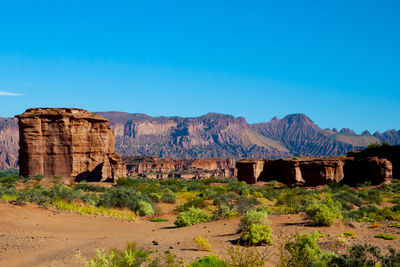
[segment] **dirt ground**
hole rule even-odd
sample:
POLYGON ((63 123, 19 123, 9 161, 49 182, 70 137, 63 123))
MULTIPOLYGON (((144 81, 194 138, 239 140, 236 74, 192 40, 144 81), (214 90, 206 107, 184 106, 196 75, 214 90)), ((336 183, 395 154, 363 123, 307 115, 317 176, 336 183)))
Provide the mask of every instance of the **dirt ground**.
MULTIPOLYGON (((175 214, 165 213, 159 217, 168 218, 169 222, 150 222, 149 218, 139 218, 135 221, 119 219, 110 217, 87 215, 65 212, 59 212, 42 208, 32 204, 18 206, 7 203, 0 203, 0 266, 83 266, 75 255, 79 250, 86 258, 94 254, 96 248, 110 249, 115 247, 123 249, 127 242, 136 241, 138 246, 152 249, 161 255, 167 251, 175 253, 178 258, 189 262, 197 258, 210 254, 224 255, 227 248, 240 237, 238 230, 239 219, 225 220, 220 220, 182 228, 174 228, 175 214), (212 247, 212 252, 197 251, 193 239, 199 235, 208 239, 212 247), (154 245, 152 241, 157 241, 159 245, 154 245)), ((351 223, 339 222, 330 227, 311 227, 303 215, 269 215, 272 224, 274 245, 265 247, 271 251, 272 265, 277 259, 279 233, 288 234, 293 234, 297 231, 304 232, 310 232, 315 229, 324 236, 318 240, 323 250, 329 250, 338 253, 345 252, 351 243, 369 243, 384 248, 390 245, 400 250, 400 243, 399 239, 392 241, 374 238, 377 233, 388 233, 400 235, 400 230, 392 227, 387 227, 388 223, 384 223, 382 228, 373 229, 368 227, 369 223, 351 223), (337 235, 344 232, 355 232, 355 238, 341 237, 337 235)), ((165 204, 160 210, 169 212, 172 208, 165 204)))

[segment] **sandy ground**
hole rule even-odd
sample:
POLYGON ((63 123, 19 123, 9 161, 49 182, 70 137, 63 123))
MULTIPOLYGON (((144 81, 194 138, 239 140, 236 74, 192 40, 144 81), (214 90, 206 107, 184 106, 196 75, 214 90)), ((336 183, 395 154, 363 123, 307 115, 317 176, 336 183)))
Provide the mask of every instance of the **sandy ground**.
MULTIPOLYGON (((123 249, 127 242, 136 241, 139 246, 153 249, 160 254, 170 251, 176 254, 179 259, 183 259, 188 262, 208 254, 216 254, 223 255, 228 247, 241 236, 237 233, 239 219, 223 220, 205 223, 189 227, 179 228, 174 228, 175 215, 169 213, 159 216, 169 219, 169 222, 150 222, 148 218, 140 218, 135 221, 118 219, 110 217, 85 215, 75 213, 51 211, 31 204, 23 206, 17 206, 6 203, 0 203, 0 266, 83 266, 75 255, 79 251, 85 256, 93 255, 96 248, 110 249, 115 247, 123 249), (199 235, 210 240, 212 247, 212 252, 197 251, 193 239, 199 235), (157 241, 159 245, 154 245, 152 241, 157 241)), ((315 229, 326 236, 319 240, 320 246, 325 250, 330 250, 338 253, 345 252, 351 243, 370 243, 384 248, 390 245, 400 250, 400 243, 399 239, 392 241, 374 238, 376 233, 391 233, 400 236, 400 229, 385 226, 377 229, 368 228, 369 223, 357 223, 347 224, 343 222, 339 222, 330 227, 320 227, 316 228, 309 225, 302 215, 270 215, 269 217, 272 222, 274 245, 265 247, 271 251, 272 262, 277 262, 277 246, 279 233, 292 234, 297 231, 304 232, 310 232, 315 229), (355 232, 355 238, 338 237, 337 234, 345 232, 355 232)), ((161 211, 169 211, 172 207, 164 206, 161 211)))

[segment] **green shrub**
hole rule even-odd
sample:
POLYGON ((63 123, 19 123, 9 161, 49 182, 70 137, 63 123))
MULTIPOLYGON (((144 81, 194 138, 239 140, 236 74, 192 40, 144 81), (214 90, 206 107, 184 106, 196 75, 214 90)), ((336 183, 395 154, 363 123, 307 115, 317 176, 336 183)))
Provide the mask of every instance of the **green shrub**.
POLYGON ((182 212, 179 214, 175 222, 174 222, 177 227, 181 227, 188 226, 211 220, 211 216, 204 211, 200 209, 191 207, 188 211, 182 212))
POLYGON ((87 193, 89 194, 85 194, 82 199, 83 199, 84 203, 87 205, 97 206, 99 202, 99 198, 96 193, 87 193))
POLYGON ((349 250, 347 254, 338 255, 333 257, 332 261, 330 262, 330 266, 347 266, 352 267, 367 266, 375 267, 373 266, 394 267, 400 266, 400 252, 397 251, 390 246, 388 248, 389 253, 382 255, 378 247, 365 244, 366 245, 354 244, 349 250))
POLYGON ((188 265, 188 267, 228 267, 228 265, 225 260, 219 258, 218 256, 214 255, 208 255, 193 262, 188 265))
POLYGON ((349 220, 364 221, 374 222, 378 221, 391 220, 400 220, 400 213, 396 211, 392 210, 395 208, 385 207, 381 209, 380 209, 374 204, 373 204, 366 206, 362 206, 357 210, 350 211, 348 212, 344 212, 343 215, 344 218, 349 220))
POLYGON ((246 211, 250 210, 256 205, 260 204, 260 202, 256 198, 252 196, 248 197, 244 196, 240 196, 237 201, 236 205, 236 209, 239 213, 244 214, 246 211))
POLYGON ((81 256, 80 252, 77 253, 77 256, 85 266, 97 266, 101 267, 114 266, 144 266, 144 264, 152 262, 149 255, 150 251, 142 249, 137 249, 135 242, 129 243, 124 251, 121 251, 117 249, 113 249, 108 252, 103 251, 105 250, 96 249, 96 255, 91 258, 92 259, 87 259, 81 256))
POLYGON ((82 190, 86 192, 102 192, 106 191, 106 187, 98 185, 90 185, 84 180, 74 186, 74 189, 77 190, 82 190))
POLYGON ((50 195, 49 195, 51 199, 60 199, 67 200, 80 199, 81 197, 81 192, 75 190, 69 187, 59 184, 53 186, 50 191, 50 195))
POLYGON ((264 211, 251 210, 246 212, 244 217, 242 218, 240 223, 240 227, 242 231, 247 231, 252 224, 267 225, 271 224, 268 218, 268 212, 264 211))
POLYGON ((393 240, 397 239, 397 236, 390 234, 378 234, 374 236, 376 237, 374 238, 381 238, 387 240, 393 240))
POLYGON ((213 213, 213 219, 218 219, 222 217, 228 219, 234 217, 238 215, 238 212, 235 212, 231 210, 229 206, 218 206, 214 212, 213 213))
POLYGON ((138 203, 138 207, 137 212, 139 215, 140 216, 144 216, 153 215, 155 213, 153 208, 151 204, 143 200, 140 200, 138 203))
POLYGON ((171 190, 167 189, 163 194, 161 198, 161 201, 165 203, 169 203, 174 204, 176 203, 176 196, 171 190))
MULTIPOLYGON (((330 266, 347 266, 351 267, 368 266, 374 267, 379 265, 376 264, 381 261, 381 257, 379 249, 377 247, 366 245, 355 244, 349 249, 348 254, 337 255, 333 257, 330 263, 330 266)), ((389 266, 397 266, 395 265, 386 265, 389 266)))
POLYGON ((293 241, 288 241, 284 243, 280 253, 280 266, 294 266, 298 267, 303 266, 330 266, 329 264, 334 256, 334 253, 324 253, 319 247, 317 243, 318 234, 315 230, 312 234, 303 234, 297 233, 293 241))
POLYGON ((151 199, 147 196, 139 193, 132 187, 127 187, 124 186, 120 187, 114 187, 106 190, 100 197, 99 205, 104 207, 111 208, 115 207, 122 208, 127 207, 133 211, 137 212, 139 208, 139 201, 143 200, 146 202, 151 203, 151 199))
POLYGON ((306 210, 307 215, 311 218, 315 225, 318 225, 329 226, 333 224, 337 218, 341 218, 341 207, 340 203, 334 203, 334 201, 329 197, 328 197, 323 200, 321 204, 317 204, 313 205, 306 210))
POLYGON ((32 188, 27 188, 22 191, 19 192, 17 201, 22 202, 31 202, 39 204, 43 204, 51 200, 51 195, 50 191, 39 186, 32 188))
POLYGON ((0 183, 2 186, 10 188, 11 187, 15 187, 15 186, 17 182, 17 177, 15 176, 9 175, 5 175, 7 176, 0 177, 0 183))
POLYGON ((150 192, 146 192, 146 193, 153 202, 157 203, 161 201, 161 197, 163 197, 158 193, 150 192))
POLYGON ((351 191, 342 191, 344 192, 340 192, 334 195, 332 198, 335 201, 339 201, 344 209, 348 210, 352 210, 353 209, 353 205, 355 205, 359 207, 361 206, 363 202, 362 201, 355 192, 351 191))
POLYGON ((270 214, 270 210, 268 206, 265 206, 263 205, 258 207, 257 206, 256 211, 260 211, 265 212, 268 214, 270 214))
POLYGON ((231 210, 232 209, 234 200, 236 200, 237 196, 233 193, 229 192, 230 193, 224 193, 216 195, 213 199, 213 204, 216 206, 230 206, 231 210))
POLYGON ((383 198, 382 196, 382 192, 375 188, 372 189, 359 191, 358 195, 359 197, 370 202, 371 204, 376 203, 374 204, 379 204, 381 203, 383 198))
POLYGON ((242 241, 248 244, 260 245, 261 244, 269 244, 272 242, 271 238, 271 234, 272 230, 270 226, 262 224, 250 224, 252 225, 248 226, 248 231, 244 233, 241 237, 241 241, 242 241))
POLYGON ((266 265, 269 263, 271 252, 272 251, 266 248, 262 250, 254 247, 240 246, 239 244, 235 246, 227 248, 224 258, 229 266, 234 267, 246 267, 269 266, 273 265, 266 265))
POLYGON ((272 186, 275 187, 278 183, 278 181, 276 180, 272 180, 268 183, 272 186))
POLYGON ((204 208, 208 205, 205 203, 205 199, 202 197, 196 197, 188 200, 188 202, 184 204, 177 207, 177 210, 181 212, 189 210, 191 207, 200 208, 204 208))
POLYGON ((305 210, 309 206, 316 202, 318 198, 315 191, 298 187, 293 188, 289 188, 283 189, 281 193, 277 199, 277 206, 279 206, 282 213, 290 214, 294 214, 305 210))

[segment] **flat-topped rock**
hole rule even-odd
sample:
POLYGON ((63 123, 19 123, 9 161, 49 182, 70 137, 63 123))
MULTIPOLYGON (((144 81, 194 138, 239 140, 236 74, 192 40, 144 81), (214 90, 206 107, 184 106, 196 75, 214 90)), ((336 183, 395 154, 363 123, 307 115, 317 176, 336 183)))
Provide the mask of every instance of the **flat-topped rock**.
POLYGON ((126 175, 126 170, 119 155, 115 153, 114 146, 114 134, 108 124, 108 120, 100 116, 81 109, 67 108, 33 108, 20 115, 16 116, 18 119, 20 143, 19 153, 20 175, 30 177, 39 174, 47 176, 59 175, 69 180, 73 179, 77 180, 102 181, 109 179, 114 179, 126 175))

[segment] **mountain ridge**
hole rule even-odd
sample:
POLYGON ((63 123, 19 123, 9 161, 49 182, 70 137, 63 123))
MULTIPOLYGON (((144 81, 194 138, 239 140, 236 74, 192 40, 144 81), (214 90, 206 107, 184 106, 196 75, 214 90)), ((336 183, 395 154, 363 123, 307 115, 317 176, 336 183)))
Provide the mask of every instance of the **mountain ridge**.
MULTIPOLYGON (((380 133, 379 131, 372 134, 366 131, 359 135, 350 129, 344 128, 339 131, 335 129, 322 129, 304 114, 299 113, 287 115, 281 119, 274 117, 268 122, 250 124, 242 117, 235 117, 231 115, 216 113, 210 113, 197 117, 163 116, 154 117, 141 113, 112 112, 94 112, 108 119, 109 123, 115 134, 116 151, 126 156, 142 155, 162 157, 181 158, 281 158, 297 156, 338 156, 352 150, 362 149, 370 143, 378 143, 387 142, 392 145, 400 144, 400 131, 393 129, 380 133)), ((16 118, 0 118, 0 169, 18 167, 18 127, 16 118)))

